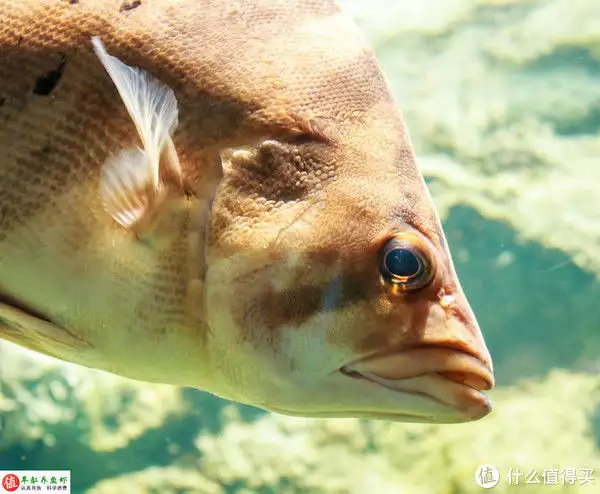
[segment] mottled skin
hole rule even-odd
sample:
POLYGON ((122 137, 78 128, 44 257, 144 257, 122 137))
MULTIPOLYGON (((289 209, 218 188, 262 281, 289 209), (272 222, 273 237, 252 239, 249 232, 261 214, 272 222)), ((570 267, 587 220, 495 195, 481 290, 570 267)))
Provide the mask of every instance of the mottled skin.
POLYGON ((376 61, 361 35, 332 0, 143 0, 140 6, 127 10, 121 0, 0 0, 0 302, 0 337, 56 357, 138 379, 194 386, 231 399, 286 413, 315 416, 355 416, 447 422, 475 419, 485 413, 470 413, 471 395, 456 391, 456 407, 443 406, 417 393, 405 394, 338 372, 342 366, 368 356, 431 345, 463 350, 492 366, 479 329, 458 282, 437 215, 417 168, 407 132, 376 61), (100 36, 110 53, 129 65, 142 67, 174 90, 179 103, 179 126, 173 138, 183 169, 187 195, 171 202, 140 238, 120 226, 102 209, 98 192, 99 169, 110 154, 138 144, 138 135, 112 83, 91 49, 90 36, 100 36), (431 242, 438 266, 434 282, 426 288, 406 295, 394 294, 380 283, 376 252, 392 233, 416 230, 431 242), (443 295, 456 295, 452 305, 439 303, 443 295))

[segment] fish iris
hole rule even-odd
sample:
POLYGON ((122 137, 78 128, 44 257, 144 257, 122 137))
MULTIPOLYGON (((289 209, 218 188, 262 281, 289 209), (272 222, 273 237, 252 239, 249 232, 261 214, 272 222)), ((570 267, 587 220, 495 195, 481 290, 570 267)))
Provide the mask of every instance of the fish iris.
POLYGON ((387 286, 392 287, 393 292, 402 292, 413 291, 427 286, 435 276, 436 269, 434 255, 425 240, 413 233, 399 233, 389 239, 381 248, 379 254, 379 269, 382 282, 387 286))

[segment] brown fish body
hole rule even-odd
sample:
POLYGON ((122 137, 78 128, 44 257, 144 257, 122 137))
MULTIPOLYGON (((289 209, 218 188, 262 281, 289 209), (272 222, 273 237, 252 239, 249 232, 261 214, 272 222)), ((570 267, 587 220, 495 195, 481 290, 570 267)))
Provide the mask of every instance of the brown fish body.
POLYGON ((416 166, 407 132, 374 57, 357 29, 331 1, 160 0, 125 9, 121 1, 0 0, 0 337, 59 358, 138 379, 198 387, 226 397, 285 413, 315 416, 359 416, 447 422, 477 419, 490 409, 478 390, 492 385, 491 362, 475 320, 457 280, 434 207, 416 166), (99 36, 111 54, 128 65, 142 68, 175 91, 180 122, 172 138, 181 164, 185 193, 171 199, 137 234, 118 225, 106 212, 98 194, 100 171, 107 159, 122 149, 139 146, 139 136, 111 80, 91 49, 90 37, 99 36), (432 278, 423 288, 405 293, 382 282, 378 254, 397 235, 423 247, 432 261, 432 278), (421 368, 416 371, 394 370, 400 363, 421 368), (351 367, 366 360, 368 368, 351 367), (400 377, 405 387, 390 383, 400 377))

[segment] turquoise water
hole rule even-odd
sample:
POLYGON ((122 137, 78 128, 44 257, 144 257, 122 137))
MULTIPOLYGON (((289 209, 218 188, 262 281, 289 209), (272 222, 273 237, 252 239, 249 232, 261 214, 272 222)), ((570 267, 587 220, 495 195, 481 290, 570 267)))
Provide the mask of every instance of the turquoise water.
POLYGON ((480 464, 497 465, 502 480, 491 492, 600 492, 600 415, 597 411, 600 398, 600 361, 600 202, 598 198, 600 136, 600 7, 595 0, 492 0, 347 1, 348 7, 373 44, 409 126, 419 160, 441 214, 460 279, 476 313, 494 361, 498 388, 492 394, 496 410, 480 422, 455 426, 399 424, 353 420, 305 420, 279 416, 227 402, 198 391, 140 384, 51 360, 2 344, 0 464, 9 468, 72 469, 75 492, 101 493, 415 493, 464 494, 484 491, 473 478, 480 464), (510 484, 507 475, 518 470, 524 474, 518 486, 510 484), (586 468, 599 477, 592 486, 582 482, 586 468), (539 484, 525 482, 531 472, 538 474, 539 484), (553 468, 559 473, 554 488, 549 485, 553 468), (576 470, 574 484, 570 486, 570 467, 576 470))

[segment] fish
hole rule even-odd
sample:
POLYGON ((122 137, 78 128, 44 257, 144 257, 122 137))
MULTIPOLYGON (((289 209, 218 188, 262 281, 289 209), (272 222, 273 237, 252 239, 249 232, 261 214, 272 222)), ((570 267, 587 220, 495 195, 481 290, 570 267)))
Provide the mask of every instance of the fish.
POLYGON ((417 164, 408 129, 376 57, 364 35, 335 0, 162 0, 128 3, 121 0, 0 0, 0 338, 41 354, 136 380, 196 388, 223 398, 276 413, 312 418, 353 417, 405 422, 456 423, 481 419, 493 409, 487 393, 495 385, 492 360, 475 315, 460 284, 436 208, 417 164))

